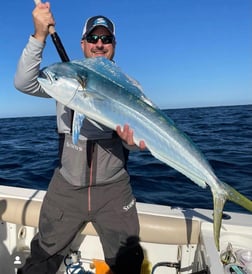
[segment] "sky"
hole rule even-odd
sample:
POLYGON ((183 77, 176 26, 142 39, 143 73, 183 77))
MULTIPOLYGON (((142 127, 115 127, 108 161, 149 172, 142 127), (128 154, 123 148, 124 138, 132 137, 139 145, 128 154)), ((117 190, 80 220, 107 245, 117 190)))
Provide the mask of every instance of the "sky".
MULTIPOLYGON (((82 59, 83 55, 80 46, 80 40, 83 26, 86 19, 91 16, 102 14, 112 19, 116 26, 116 37, 117 43, 115 60, 123 71, 140 82, 146 95, 161 109, 252 104, 252 0, 125 0, 109 0, 105 1, 97 0, 50 0, 51 7, 56 23, 56 30, 62 41, 70 59, 82 59)), ((16 90, 13 83, 16 67, 21 53, 33 31, 32 11, 34 7, 33 0, 14 0, 1 2, 0 14, 0 118, 11 117, 55 115, 55 99, 47 99, 30 96, 16 90)), ((48 37, 41 67, 60 61, 50 37, 48 37)))

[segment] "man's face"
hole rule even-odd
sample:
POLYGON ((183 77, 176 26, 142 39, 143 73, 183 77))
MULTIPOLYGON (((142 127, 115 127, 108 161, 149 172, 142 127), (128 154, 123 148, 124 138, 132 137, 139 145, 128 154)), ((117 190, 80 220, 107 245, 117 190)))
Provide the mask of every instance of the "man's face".
MULTIPOLYGON (((81 40, 81 46, 85 56, 87 58, 102 56, 107 58, 111 60, 113 59, 115 51, 115 45, 116 43, 114 39, 113 39, 112 43, 103 43, 101 39, 100 39, 95 43, 88 42, 87 39, 83 39, 85 40, 81 40)), ((89 35, 96 35, 100 36, 102 35, 111 36, 111 34, 106 27, 99 26, 94 29, 94 30, 93 29, 89 35)))

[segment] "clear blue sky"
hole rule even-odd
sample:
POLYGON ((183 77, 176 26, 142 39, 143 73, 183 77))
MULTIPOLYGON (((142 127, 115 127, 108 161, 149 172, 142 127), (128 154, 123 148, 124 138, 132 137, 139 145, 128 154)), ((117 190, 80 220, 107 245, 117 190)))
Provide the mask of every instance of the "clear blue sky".
MULTIPOLYGON (((85 18, 95 15, 102 14, 109 17, 116 23, 117 45, 115 60, 122 69, 141 83, 147 96, 161 108, 172 108, 229 105, 252 104, 252 0, 130 0, 126 1, 76 0, 67 1, 57 0, 51 0, 51 6, 56 22, 56 29, 71 59, 79 59, 83 57, 80 47, 80 38, 85 18)), ((0 12, 0 35, 1 39, 0 62, 0 118, 7 117, 45 115, 55 114, 55 103, 53 99, 43 99, 29 96, 15 90, 13 82, 17 62, 30 34, 33 33, 32 11, 34 6, 33 0, 2 1, 0 12)), ((42 66, 60 61, 58 56, 49 36, 44 54, 42 66)))

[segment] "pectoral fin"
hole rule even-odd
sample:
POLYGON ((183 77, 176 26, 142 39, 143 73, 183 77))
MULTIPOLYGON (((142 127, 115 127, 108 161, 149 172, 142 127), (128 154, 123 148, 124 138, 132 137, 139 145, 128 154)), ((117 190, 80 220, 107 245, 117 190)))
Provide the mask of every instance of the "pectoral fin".
POLYGON ((72 126, 72 140, 73 144, 77 144, 79 138, 80 130, 82 126, 83 120, 85 119, 85 115, 83 114, 77 113, 79 112, 74 111, 73 121, 72 126))

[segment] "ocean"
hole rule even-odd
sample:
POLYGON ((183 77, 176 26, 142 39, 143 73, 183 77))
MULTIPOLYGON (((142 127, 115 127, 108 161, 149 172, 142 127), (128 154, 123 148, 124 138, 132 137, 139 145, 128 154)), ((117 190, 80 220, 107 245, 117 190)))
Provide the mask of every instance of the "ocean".
MULTIPOLYGON (((173 119, 177 126, 187 134, 202 151, 221 180, 232 186, 252 200, 252 105, 244 105, 242 106, 229 106, 196 108, 176 109, 164 110, 169 117, 173 119)), ((56 131, 56 116, 51 116, 38 117, 4 118, 0 119, 0 184, 5 185, 46 190, 54 169, 57 165, 57 157, 58 139, 56 131)), ((130 152, 128 167, 131 178, 131 183, 136 199, 140 202, 166 205, 183 208, 202 208, 213 209, 212 196, 209 186, 204 189, 193 183, 183 175, 156 159, 147 151, 130 152)), ((248 213, 245 209, 231 202, 227 202, 224 209, 230 211, 248 213)))

